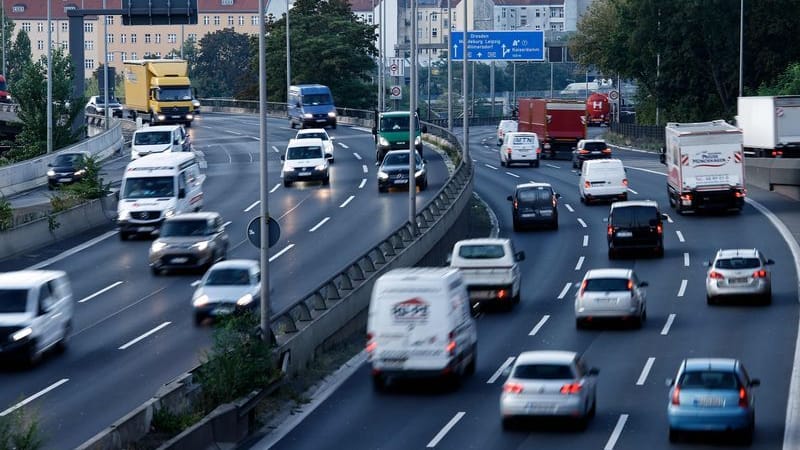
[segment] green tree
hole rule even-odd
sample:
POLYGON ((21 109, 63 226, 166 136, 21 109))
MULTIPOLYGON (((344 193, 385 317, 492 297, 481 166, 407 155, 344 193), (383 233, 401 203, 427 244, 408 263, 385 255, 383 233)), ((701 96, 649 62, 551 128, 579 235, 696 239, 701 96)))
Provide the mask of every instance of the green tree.
POLYGON ((21 77, 23 71, 26 66, 32 64, 31 51, 31 44, 29 36, 24 30, 20 30, 9 50, 6 56, 7 76, 7 80, 12 96, 15 96, 14 91, 14 85, 21 77))
MULTIPOLYGON (((8 55, 10 51, 13 44, 13 32, 15 25, 14 21, 9 18, 7 14, 3 14, 4 24, 4 28, 5 32, 0 38, 0 50, 5 52, 6 57, 5 66, 6 71, 9 67, 8 60, 8 55)), ((1 7, 4 8, 4 5, 1 7)))
POLYGON ((800 63, 792 63, 783 73, 778 76, 777 81, 773 84, 769 85, 765 83, 760 86, 758 91, 758 95, 800 95, 800 63))
POLYGON ((199 46, 193 66, 192 73, 192 83, 198 90, 201 96, 214 97, 229 97, 233 96, 246 73, 241 70, 242 65, 250 59, 251 52, 250 45, 250 38, 245 34, 236 32, 231 28, 225 28, 205 35, 199 42, 199 46))

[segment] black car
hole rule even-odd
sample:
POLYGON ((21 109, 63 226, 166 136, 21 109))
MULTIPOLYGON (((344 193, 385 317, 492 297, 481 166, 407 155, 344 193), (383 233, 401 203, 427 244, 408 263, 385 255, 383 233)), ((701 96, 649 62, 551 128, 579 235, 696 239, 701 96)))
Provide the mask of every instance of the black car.
POLYGON ((607 237, 608 243, 608 255, 610 259, 616 258, 622 250, 650 250, 658 257, 664 257, 663 234, 663 220, 667 219, 667 215, 660 212, 658 205, 655 201, 645 200, 647 201, 625 201, 612 203, 608 219, 607 237))
POLYGON ((87 161, 90 155, 84 152, 65 152, 57 155, 53 162, 49 163, 47 172, 48 182, 48 188, 52 190, 59 185, 81 181, 86 173, 87 161))
MULTIPOLYGON (((407 189, 409 185, 409 150, 395 150, 387 153, 378 171, 378 186, 379 192, 386 192, 392 187, 399 187, 407 189)), ((415 164, 416 166, 415 179, 416 186, 422 191, 426 189, 428 184, 427 179, 427 161, 420 156, 418 152, 415 152, 415 164)))
POLYGON ((558 229, 558 212, 557 207, 560 194, 554 192, 550 184, 546 183, 528 183, 517 185, 514 194, 506 198, 512 202, 512 207, 513 227, 516 232, 526 226, 545 225, 553 229, 558 229))
POLYGON ((581 169, 584 161, 594 159, 604 159, 611 158, 611 150, 608 145, 604 140, 594 139, 585 139, 579 141, 577 146, 573 153, 572 164, 573 168, 581 169))

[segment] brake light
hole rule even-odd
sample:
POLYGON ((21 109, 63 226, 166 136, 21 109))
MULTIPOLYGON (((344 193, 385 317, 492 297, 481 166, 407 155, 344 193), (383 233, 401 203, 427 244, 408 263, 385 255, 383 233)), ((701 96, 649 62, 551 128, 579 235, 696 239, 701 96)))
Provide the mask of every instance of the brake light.
POLYGON ((451 331, 448 336, 449 337, 449 341, 446 347, 446 350, 449 355, 454 355, 456 349, 455 332, 451 331))
POLYGON ((523 392, 523 387, 521 384, 517 383, 509 382, 510 383, 505 383, 503 386, 503 391, 504 393, 515 394, 519 394, 523 392))
POLYGON ((623 179, 622 182, 623 185, 627 187, 628 185, 628 181, 627 179, 623 179))
POLYGON ((376 348, 377 348, 377 344, 373 339, 373 334, 368 332, 367 337, 367 342, 366 349, 367 353, 373 353, 376 348))
POLYGON ((587 285, 587 280, 583 280, 583 281, 580 288, 579 292, 579 296, 582 296, 587 285))
POLYGON ((627 290, 631 291, 632 289, 633 291, 633 284, 632 280, 628 280, 627 285, 627 290))
POLYGON ((772 152, 772 156, 775 157, 782 156, 783 152, 778 150, 776 150, 772 152))
POLYGON ((691 194, 685 194, 680 196, 681 200, 687 201, 691 201, 692 197, 691 194))
POLYGON ((737 198, 742 198, 746 196, 746 189, 744 189, 736 191, 736 194, 735 194, 737 198))
POLYGON ((657 232, 658 234, 662 234, 663 232, 663 228, 661 224, 658 224, 656 228, 657 228, 657 232))
POLYGON ((585 181, 584 185, 586 189, 591 187, 591 183, 589 181, 585 181))
POLYGON ((514 199, 513 206, 516 210, 518 207, 518 201, 516 200, 515 201, 514 199))
POLYGON ((541 148, 537 147, 536 149, 536 153, 539 154, 541 153, 541 148))
POLYGON ((610 154, 611 153, 611 149, 610 148, 606 148, 602 150, 602 153, 606 154, 610 154))
POLYGON ((613 234, 613 227, 610 225, 608 225, 607 228, 607 233, 610 238, 613 234))
POLYGON ((714 271, 713 271, 709 273, 709 278, 714 279, 724 279, 724 277, 721 273, 714 271))
POLYGON ((754 278, 766 278, 767 274, 765 270, 762 269, 754 272, 753 275, 754 278))
POLYGON ((557 206, 557 200, 555 196, 553 196, 552 199, 552 206, 555 207, 557 206))
POLYGON ((579 150, 579 153, 582 154, 587 154, 591 152, 587 150, 586 150, 579 150))
POLYGON ((747 393, 747 392, 744 387, 740 387, 739 392, 739 407, 741 407, 745 408, 749 406, 749 399, 747 393))
POLYGON ((680 387, 676 385, 673 391, 671 399, 671 404, 674 405, 680 405, 680 387))
POLYGON ((569 384, 563 385, 560 390, 561 394, 569 395, 571 394, 575 394, 579 393, 582 388, 582 384, 580 383, 571 383, 569 384))
POLYGON ((503 299, 507 297, 508 295, 508 290, 506 289, 500 289, 497 294, 497 298, 499 299, 503 299))

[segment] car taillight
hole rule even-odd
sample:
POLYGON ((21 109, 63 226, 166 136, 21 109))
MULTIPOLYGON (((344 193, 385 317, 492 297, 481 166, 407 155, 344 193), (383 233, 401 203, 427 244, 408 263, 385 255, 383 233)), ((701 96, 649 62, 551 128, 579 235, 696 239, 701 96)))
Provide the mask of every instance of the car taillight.
POLYGON ((606 148, 602 150, 602 153, 606 154, 610 154, 611 153, 611 149, 610 148, 606 148))
POLYGON ((518 207, 518 201, 516 200, 514 200, 513 205, 514 209, 517 209, 518 207))
POLYGON ((583 280, 583 281, 580 288, 579 292, 579 296, 582 296, 584 292, 588 282, 586 281, 588 280, 583 280))
POLYGON ((671 402, 672 405, 680 405, 680 387, 676 385, 672 393, 671 402))
POLYGON ((579 393, 582 388, 582 384, 580 383, 571 383, 569 384, 563 385, 560 390, 561 394, 569 395, 570 394, 575 394, 579 393))
POLYGON ((713 271, 709 273, 709 278, 714 279, 724 279, 724 277, 721 273, 714 271, 713 271))
POLYGON ((737 198, 742 198, 746 196, 746 189, 742 189, 735 192, 737 193, 735 194, 737 198))
POLYGON ((579 150, 579 154, 587 154, 591 152, 587 150, 579 150))
POLYGON ((754 278, 765 278, 767 275, 766 271, 762 269, 754 272, 753 275, 754 278))
POLYGON ((613 226, 609 225, 607 227, 607 233, 610 238, 613 234, 613 226))
POLYGON ((585 181, 584 185, 586 189, 591 187, 591 183, 589 181, 585 181))
POLYGON ((541 153, 541 148, 537 147, 536 149, 536 153, 539 154, 541 153))
POLYGON ((633 282, 632 280, 628 280, 627 285, 627 290, 631 291, 632 289, 633 291, 633 282))
POLYGON ((455 354, 456 346, 455 336, 455 332, 451 331, 448 336, 449 340, 448 345, 447 343, 446 349, 447 353, 451 356, 455 354))
POLYGON ((658 224, 656 228, 657 228, 657 232, 658 234, 662 234, 663 232, 663 226, 660 224, 658 224))
POLYGON ((685 194, 680 196, 681 200, 687 201, 691 201, 692 197, 692 195, 690 194, 685 194))
POLYGON ((554 197, 552 197, 552 206, 555 207, 557 206, 557 199, 554 197))
POLYGON ((772 152, 772 156, 775 157, 782 156, 783 152, 781 151, 776 150, 772 152))
POLYGON ((741 407, 745 408, 749 406, 749 401, 746 389, 744 387, 740 387, 739 392, 739 407, 741 407))
POLYGON ((368 333, 367 336, 367 342, 366 349, 367 353, 372 353, 377 348, 377 344, 374 340, 373 342, 373 337, 374 337, 372 333, 368 333))
POLYGON ((507 297, 508 295, 508 290, 506 289, 500 289, 497 293, 497 298, 499 299, 503 299, 507 297))
POLYGON ((515 394, 519 394, 523 392, 523 387, 521 384, 517 383, 509 382, 510 383, 505 383, 503 386, 503 392, 506 393, 515 394))
POLYGON ((628 181, 627 179, 623 179, 622 182, 623 185, 627 187, 628 185, 628 181))

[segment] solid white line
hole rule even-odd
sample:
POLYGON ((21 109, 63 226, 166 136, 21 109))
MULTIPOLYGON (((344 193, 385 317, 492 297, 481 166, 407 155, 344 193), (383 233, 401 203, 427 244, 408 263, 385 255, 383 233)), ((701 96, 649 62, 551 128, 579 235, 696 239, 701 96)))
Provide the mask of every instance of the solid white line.
POLYGON ((88 296, 78 301, 78 303, 83 303, 88 301, 114 288, 118 286, 124 282, 122 281, 118 281, 114 283, 88 296))
POLYGON ((552 168, 558 169, 561 167, 554 165, 550 164, 546 164, 544 165, 552 168))
POLYGON ((231 223, 232 225, 232 221, 226 221, 223 225, 223 227, 228 227, 231 223))
POLYGON ((348 147, 346 144, 339 142, 338 141, 338 145, 345 149, 349 149, 349 145, 348 147))
POLYGON ((364 173, 368 173, 368 167, 366 165, 362 165, 362 169, 364 173))
POLYGON ((684 296, 688 281, 684 279, 684 280, 681 281, 681 284, 678 292, 677 297, 682 297, 684 296))
POLYGON ((663 328, 662 329, 660 334, 666 336, 668 333, 674 321, 676 315, 673 313, 674 314, 669 314, 668 318, 663 328))
POLYGON ((293 248, 295 244, 290 244, 277 253, 269 258, 268 262, 271 262, 292 248, 293 248))
POLYGON ((310 230, 309 228, 309 232, 313 232, 320 228, 323 225, 330 220, 330 217, 326 217, 323 219, 313 227, 310 230))
POLYGON ((579 218, 577 220, 580 225, 584 228, 587 228, 587 225, 583 219, 579 218))
POLYGON ((486 167, 494 170, 498 170, 498 168, 491 165, 487 164, 484 163, 485 168, 486 167))
POLYGON ((564 287, 560 293, 557 298, 559 299, 563 299, 565 297, 569 290, 572 284, 573 283, 567 282, 564 287))
POLYGON ((269 193, 273 193, 274 192, 280 187, 280 183, 276 184, 269 192, 269 193))
POLYGON ((260 200, 257 200, 254 202, 246 208, 245 207, 244 212, 248 212, 260 204, 260 200))
POLYGON ((362 189, 365 185, 367 180, 365 179, 367 178, 363 178, 361 182, 358 187, 360 189, 362 189))
POLYGON ((582 266, 585 259, 585 257, 581 255, 575 267, 575 269, 576 271, 581 269, 582 266))
POLYGON ((548 320, 550 316, 545 314, 542 318, 534 327, 529 333, 529 336, 533 336, 537 334, 537 333, 547 321, 548 320))
POLYGON ((516 178, 520 178, 520 176, 516 174, 509 172, 505 172, 505 174, 509 175, 516 178))
POLYGON ((119 230, 113 230, 107 232, 88 241, 63 252, 51 258, 28 267, 26 270, 36 270, 41 269, 68 257, 73 255, 117 234, 119 230))
POLYGON ((689 254, 690 253, 684 252, 684 266, 687 267, 690 265, 690 258, 689 254))
POLYGON ((643 386, 647 378, 655 360, 655 357, 649 357, 645 364, 641 373, 636 383, 637 386, 643 386))
POLYGON ((27 404, 51 391, 69 381, 69 378, 64 378, 33 395, 12 406, 0 413, 0 417, 3 417, 27 404))
POLYGON ((462 411, 457 413, 439 432, 426 446, 428 448, 434 448, 457 423, 466 413, 462 411))
POLYGON ((276 146, 272 146, 272 148, 274 151, 274 152, 278 153, 280 152, 278 148, 276 146))
POLYGON ((497 370, 486 382, 488 384, 492 384, 502 375, 503 371, 513 363, 516 357, 508 357, 507 359, 497 370))
POLYGON ((233 131, 229 130, 223 130, 227 133, 237 135, 243 135, 243 133, 233 131))
POLYGON ((171 324, 171 322, 167 321, 147 332, 138 337, 119 347, 119 350, 124 350, 128 348, 162 329, 171 324))
POLYGON ((613 450, 616 443, 619 438, 626 423, 628 418, 628 414, 621 414, 615 427, 611 435, 604 448, 604 450, 613 450))
POLYGON ((354 198, 354 197, 352 194, 349 198, 340 205, 340 208, 343 208, 347 206, 354 198))
POLYGON ((628 191, 636 195, 638 195, 638 192, 630 188, 627 188, 628 191))
POLYGON ((652 170, 641 168, 633 167, 629 166, 625 166, 625 168, 629 168, 629 169, 641 171, 658 175, 665 176, 666 176, 666 173, 664 173, 652 170))
POLYGON ((587 247, 588 245, 589 240, 589 236, 588 235, 584 235, 583 238, 583 247, 587 247))
POLYGON ((676 234, 680 242, 685 242, 685 239, 681 231, 680 230, 676 230, 676 234))
POLYGON ((358 160, 362 160, 362 159, 361 155, 355 152, 353 152, 354 157, 358 160))

